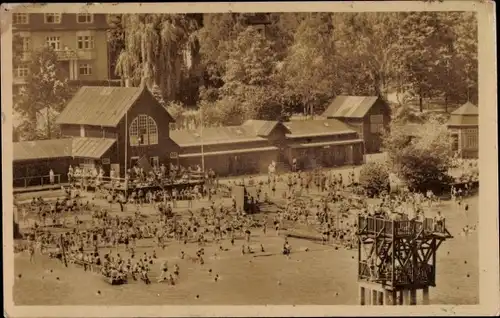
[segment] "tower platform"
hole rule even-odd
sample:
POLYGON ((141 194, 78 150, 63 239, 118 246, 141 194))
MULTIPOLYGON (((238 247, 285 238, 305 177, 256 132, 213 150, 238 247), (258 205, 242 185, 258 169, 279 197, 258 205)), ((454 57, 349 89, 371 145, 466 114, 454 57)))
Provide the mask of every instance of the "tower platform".
POLYGON ((435 287, 436 263, 436 253, 440 245, 447 239, 453 238, 446 228, 445 220, 438 222, 431 218, 426 218, 421 221, 413 220, 394 220, 368 216, 358 216, 358 282, 360 290, 360 304, 364 305, 368 304, 377 305, 389 304, 394 305, 416 305, 416 290, 423 290, 423 303, 428 303, 429 297, 429 287, 435 287))

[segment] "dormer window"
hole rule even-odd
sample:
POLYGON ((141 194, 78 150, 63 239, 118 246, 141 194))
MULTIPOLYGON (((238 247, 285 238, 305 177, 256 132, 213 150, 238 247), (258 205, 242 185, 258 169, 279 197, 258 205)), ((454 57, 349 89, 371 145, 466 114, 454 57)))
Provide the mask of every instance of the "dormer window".
POLYGON ((48 13, 44 14, 44 19, 46 24, 60 24, 61 22, 61 14, 59 13, 48 13))
POLYGON ((93 23, 93 14, 85 13, 81 13, 77 14, 77 23, 84 24, 88 24, 93 23))

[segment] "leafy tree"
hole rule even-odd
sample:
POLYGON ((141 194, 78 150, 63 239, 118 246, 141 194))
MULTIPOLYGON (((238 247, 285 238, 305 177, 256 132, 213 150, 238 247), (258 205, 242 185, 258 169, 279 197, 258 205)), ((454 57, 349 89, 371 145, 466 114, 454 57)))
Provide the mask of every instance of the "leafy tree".
POLYGON ((389 166, 393 167, 393 172, 401 179, 406 182, 409 188, 419 191, 423 191, 430 189, 436 193, 441 191, 442 187, 446 187, 450 180, 448 174, 452 158, 450 134, 446 126, 436 119, 432 117, 421 125, 421 129, 409 131, 405 126, 396 122, 391 124, 390 130, 384 134, 383 143, 389 159, 389 166))
POLYGON ((24 117, 24 122, 19 128, 21 139, 30 140, 44 138, 52 138, 58 136, 58 128, 53 125, 54 118, 61 111, 72 96, 73 90, 68 84, 68 78, 65 70, 60 65, 57 60, 57 56, 53 49, 49 47, 45 47, 32 53, 32 60, 29 66, 29 74, 26 80, 26 85, 22 86, 14 97, 14 110, 24 117), (46 126, 43 132, 37 130, 37 119, 43 117, 46 126))
POLYGON ((160 88, 157 84, 154 84, 151 88, 150 90, 152 95, 153 95, 160 105, 166 108, 167 106, 167 104, 164 99, 160 88))
MULTIPOLYGON (((109 61, 111 70, 116 70, 117 66, 117 61, 120 54, 125 48, 125 30, 124 26, 122 22, 123 14, 107 14, 107 22, 109 26, 107 30, 107 38, 109 46, 109 61)), ((110 76, 113 78, 117 76, 116 72, 111 72, 110 76)))
POLYGON ((360 185, 366 192, 370 196, 374 196, 389 190, 390 186, 390 181, 389 170, 385 162, 373 161, 366 164, 361 168, 359 180, 360 185))
POLYGON ((205 70, 205 87, 213 87, 218 88, 222 86, 223 82, 222 78, 225 72, 225 65, 230 53, 232 43, 245 28, 243 24, 243 18, 242 14, 236 13, 223 13, 221 14, 206 14, 204 20, 204 24, 203 28, 199 30, 198 35, 200 45, 201 61, 205 70))
POLYGON ((295 34, 302 21, 306 19, 309 13, 297 12, 284 12, 282 13, 269 13, 268 15, 270 24, 266 25, 266 37, 272 44, 272 49, 276 52, 278 61, 282 61, 287 56, 289 48, 293 45, 295 34))
POLYGON ((439 93, 440 83, 447 74, 443 71, 449 57, 450 52, 450 48, 453 44, 453 37, 450 27, 442 21, 440 13, 436 12, 406 12, 401 14, 401 20, 399 26, 397 49, 396 49, 399 59, 396 65, 402 80, 403 89, 418 99, 420 112, 423 112, 423 99, 430 98, 436 97, 439 93))
POLYGON ((177 123, 182 117, 183 113, 185 109, 184 105, 179 102, 174 101, 170 101, 166 106, 166 108, 169 113, 174 119, 177 123))
POLYGON ((394 63, 398 57, 396 47, 398 33, 399 13, 393 12, 368 12, 364 13, 334 13, 335 35, 335 41, 338 63, 336 63, 340 93, 352 95, 377 95, 385 97, 393 83, 395 75, 394 63))
POLYGON ((294 36, 294 41, 289 50, 288 54, 281 65, 280 78, 284 83, 285 91, 285 97, 289 100, 297 100, 303 105, 305 114, 313 115, 323 104, 334 96, 335 78, 335 63, 334 56, 335 54, 333 36, 333 26, 331 14, 327 13, 311 13, 300 23, 294 36))
POLYGON ((123 30, 125 45, 116 62, 116 73, 123 78, 131 80, 136 85, 143 81, 151 88, 155 83, 160 87, 162 94, 166 100, 174 100, 179 98, 181 80, 186 73, 185 53, 190 50, 192 54, 198 47, 196 36, 196 32, 199 27, 197 16, 181 14, 126 14, 121 16, 121 26, 123 30))
POLYGON ((462 104, 467 101, 477 104, 478 84, 478 44, 477 21, 475 12, 452 12, 446 14, 442 13, 444 23, 446 23, 450 29, 454 40, 453 44, 450 49, 450 60, 446 61, 447 67, 444 72, 448 78, 440 82, 444 85, 443 92, 446 98, 446 106, 448 101, 455 104, 462 104))
POLYGON ((271 43, 262 35, 251 26, 239 34, 236 40, 232 43, 230 52, 225 67, 225 73, 223 77, 224 84, 220 89, 220 100, 224 100, 220 109, 232 113, 235 106, 238 105, 241 116, 238 116, 241 121, 248 119, 271 119, 275 120, 282 113, 282 109, 278 99, 277 87, 274 83, 273 79, 276 72, 276 58, 275 54, 271 48, 271 43))
POLYGON ((202 113, 203 119, 203 125, 207 127, 212 126, 217 126, 228 125, 228 126, 241 124, 245 119, 242 113, 238 103, 233 99, 229 98, 225 98, 214 102, 200 101, 199 108, 202 113))

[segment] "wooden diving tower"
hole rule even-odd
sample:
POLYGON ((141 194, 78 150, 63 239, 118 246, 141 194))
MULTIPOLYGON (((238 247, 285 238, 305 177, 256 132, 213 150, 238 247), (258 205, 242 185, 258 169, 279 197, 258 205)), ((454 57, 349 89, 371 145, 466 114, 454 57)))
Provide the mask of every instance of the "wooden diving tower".
POLYGON ((436 253, 440 245, 446 240, 453 237, 446 228, 444 219, 439 225, 434 219, 428 218, 422 221, 410 220, 395 220, 359 215, 358 220, 358 271, 359 305, 417 305, 417 290, 423 290, 423 304, 429 304, 429 286, 435 287, 436 265, 436 253))

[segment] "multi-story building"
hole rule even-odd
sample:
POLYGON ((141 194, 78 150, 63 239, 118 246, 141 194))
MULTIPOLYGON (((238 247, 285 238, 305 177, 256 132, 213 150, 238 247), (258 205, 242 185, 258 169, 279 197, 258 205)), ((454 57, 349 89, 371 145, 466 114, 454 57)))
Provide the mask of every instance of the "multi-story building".
POLYGON ((107 37, 108 22, 106 14, 76 13, 13 13, 13 33, 21 37, 23 50, 20 63, 14 68, 14 84, 23 84, 29 72, 29 64, 32 52, 47 45, 52 47, 56 51, 59 61, 68 74, 70 81, 85 83, 107 80, 110 78, 109 56, 107 37))
POLYGON ((266 28, 270 23, 271 25, 271 21, 269 13, 246 13, 245 16, 244 23, 247 25, 252 26, 257 29, 257 31, 265 36, 266 36, 266 28))

